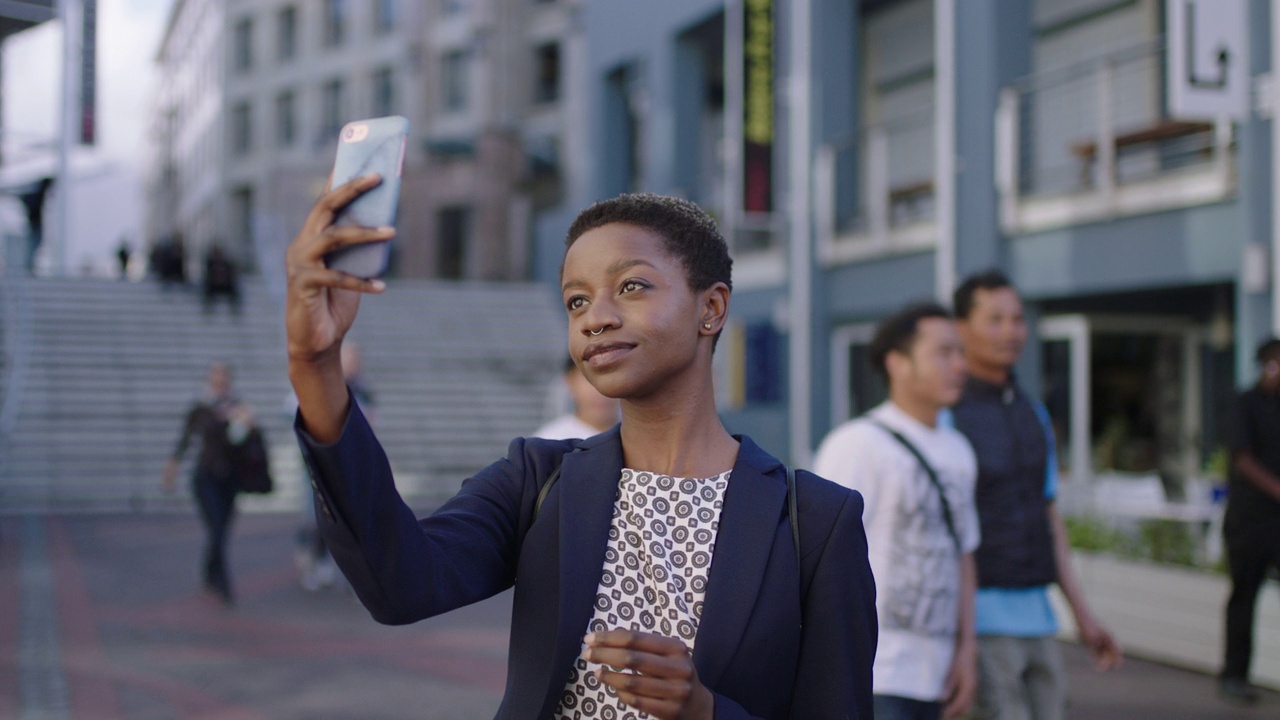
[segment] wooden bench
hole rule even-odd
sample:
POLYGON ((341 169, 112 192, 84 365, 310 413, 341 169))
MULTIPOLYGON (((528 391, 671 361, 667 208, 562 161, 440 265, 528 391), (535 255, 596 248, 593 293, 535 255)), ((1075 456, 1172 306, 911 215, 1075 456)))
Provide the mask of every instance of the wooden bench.
MULTIPOLYGON (((1113 141, 1116 152, 1126 148, 1161 142, 1213 131, 1213 123, 1164 119, 1146 128, 1116 136, 1113 141)), ((1098 149, 1096 141, 1073 144, 1070 151, 1082 161, 1082 181, 1085 186, 1092 185, 1092 168, 1097 156, 1098 149)), ((1203 152, 1208 152, 1207 146, 1203 152)))

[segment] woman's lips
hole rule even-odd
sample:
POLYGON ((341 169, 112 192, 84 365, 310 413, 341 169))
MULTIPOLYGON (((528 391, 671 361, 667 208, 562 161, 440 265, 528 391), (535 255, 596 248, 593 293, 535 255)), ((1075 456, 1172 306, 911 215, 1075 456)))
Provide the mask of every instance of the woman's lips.
POLYGON ((590 346, 584 351, 583 361, 594 367, 598 367, 610 364, 620 358, 635 346, 623 343, 610 342, 590 346))

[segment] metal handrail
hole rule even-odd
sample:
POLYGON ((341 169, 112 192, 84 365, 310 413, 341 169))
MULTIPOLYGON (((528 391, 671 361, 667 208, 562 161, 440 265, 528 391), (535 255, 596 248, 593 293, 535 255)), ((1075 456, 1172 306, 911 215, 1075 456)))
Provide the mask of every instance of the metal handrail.
POLYGON ((6 344, 10 350, 10 360, 3 401, 0 405, 0 444, 6 442, 16 424, 29 369, 32 343, 32 316, 31 303, 26 281, 20 278, 21 268, 10 267, 7 280, 4 284, 6 288, 5 306, 13 308, 4 312, 14 320, 12 332, 6 339, 6 344))
POLYGON ((1101 66, 1120 64, 1150 56, 1162 52, 1165 47, 1165 36, 1157 36, 1105 54, 1092 56, 1067 65, 1027 75, 1012 82, 1009 86, 1023 94, 1040 90, 1096 74, 1101 66))

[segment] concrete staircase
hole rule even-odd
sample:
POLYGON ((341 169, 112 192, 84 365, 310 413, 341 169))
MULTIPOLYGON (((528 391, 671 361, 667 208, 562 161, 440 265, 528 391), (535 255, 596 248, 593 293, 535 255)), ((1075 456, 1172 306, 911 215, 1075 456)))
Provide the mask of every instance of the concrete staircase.
MULTIPOLYGON (((291 392, 286 373, 282 309, 259 280, 248 278, 241 315, 233 316, 224 304, 206 316, 195 291, 164 290, 152 283, 5 278, 0 293, 1 405, 17 409, 8 428, 0 424, 0 513, 40 510, 158 510, 190 507, 186 482, 175 495, 162 494, 159 480, 189 404, 202 393, 207 364, 220 358, 233 364, 237 394, 251 404, 268 438, 277 490, 270 496, 243 496, 244 509, 296 509, 303 503, 300 463, 285 402, 291 392)), ((367 381, 376 398, 376 428, 392 461, 402 493, 415 504, 431 505, 452 494, 464 477, 503 455, 510 438, 530 432, 544 419, 548 389, 555 381, 564 348, 563 321, 553 296, 545 287, 532 285, 393 282, 384 296, 365 298, 352 337, 362 345, 367 381)), ((188 476, 194 452, 189 452, 183 477, 188 476)))

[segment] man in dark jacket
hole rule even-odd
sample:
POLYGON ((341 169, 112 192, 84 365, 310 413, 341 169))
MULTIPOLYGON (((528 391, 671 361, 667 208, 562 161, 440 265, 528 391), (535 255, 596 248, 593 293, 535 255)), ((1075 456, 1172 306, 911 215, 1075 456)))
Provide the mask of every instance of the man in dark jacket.
POLYGON ((1256 357, 1262 369, 1257 383, 1239 396, 1230 420, 1228 444, 1231 456, 1229 493, 1224 522, 1224 536, 1233 588, 1226 609, 1226 635, 1224 664, 1219 681, 1219 694, 1223 700, 1233 704, 1250 705, 1257 702, 1258 694, 1248 683, 1255 609, 1257 596, 1269 568, 1280 568, 1280 339, 1272 338, 1259 347, 1256 357))
POLYGON ((992 271, 968 278, 955 293, 955 310, 969 373, 962 399, 953 409, 956 428, 971 441, 979 465, 975 497, 983 541, 976 554, 978 588, 975 605, 975 624, 978 637, 981 705, 991 719, 1032 718, 1039 720, 1060 720, 1065 715, 1066 677, 1055 639, 1057 625, 1048 598, 1048 586, 1056 581, 1069 603, 1082 641, 1090 649, 1096 666, 1103 670, 1119 665, 1122 656, 1111 635, 1092 615, 1073 571, 1065 528, 1054 504, 1057 470, 1051 426, 1042 404, 1026 395, 1016 382, 1014 367, 1026 342, 1028 330, 1019 294, 1001 273, 992 271))

